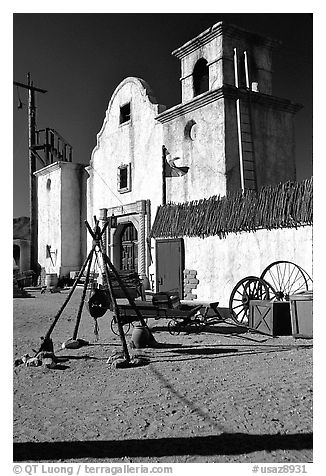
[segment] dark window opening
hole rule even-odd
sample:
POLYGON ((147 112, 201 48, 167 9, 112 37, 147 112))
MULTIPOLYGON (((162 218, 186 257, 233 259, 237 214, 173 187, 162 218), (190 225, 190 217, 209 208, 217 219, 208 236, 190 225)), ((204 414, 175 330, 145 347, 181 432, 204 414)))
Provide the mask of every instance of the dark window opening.
POLYGON ((18 267, 20 266, 20 247, 17 245, 13 245, 13 257, 15 262, 18 267))
POLYGON ((120 124, 130 121, 131 116, 131 112, 130 103, 128 103, 123 106, 120 107, 120 124))
POLYGON ((258 70, 256 62, 254 57, 253 56, 248 54, 248 66, 249 82, 249 86, 252 90, 253 84, 254 83, 256 83, 256 87, 258 87, 258 70))
POLYGON ((209 90, 209 70, 207 62, 204 58, 200 58, 195 65, 193 72, 193 80, 194 96, 196 96, 203 93, 204 92, 209 90))
POLYGON ((122 193, 127 192, 131 190, 131 179, 130 175, 131 171, 130 164, 123 164, 118 167, 117 182, 117 187, 119 192, 122 193))
POLYGON ((126 188, 128 185, 128 172, 127 167, 125 167, 120 169, 120 173, 119 188, 122 189, 126 188))
POLYGON ((246 59, 244 53, 242 53, 239 58, 238 69, 238 84, 240 88, 245 88, 247 87, 246 68, 246 59))

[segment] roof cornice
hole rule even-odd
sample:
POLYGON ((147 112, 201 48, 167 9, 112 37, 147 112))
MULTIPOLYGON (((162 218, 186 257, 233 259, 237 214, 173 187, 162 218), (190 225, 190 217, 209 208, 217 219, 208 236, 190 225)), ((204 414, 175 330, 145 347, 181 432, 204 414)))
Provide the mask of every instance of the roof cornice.
POLYGON ((189 101, 175 106, 159 114, 156 118, 159 122, 164 123, 186 114, 224 97, 225 94, 224 87, 206 92, 194 98, 189 101))
POLYGON ((65 167, 66 168, 79 169, 83 169, 85 168, 85 164, 75 163, 63 161, 57 161, 34 172, 35 177, 36 176, 40 176, 51 173, 54 171, 65 167))
POLYGON ((257 43, 270 48, 277 48, 281 46, 281 41, 260 35, 228 23, 222 21, 217 23, 180 47, 174 50, 171 54, 180 59, 188 55, 212 40, 222 35, 225 36, 240 39, 244 38, 253 40, 257 43))
MULTIPOLYGON (((290 100, 278 97, 271 95, 254 92, 250 92, 250 98, 252 102, 284 111, 294 114, 296 113, 304 107, 303 105, 298 103, 294 103, 290 100)), ((247 97, 248 93, 248 90, 240 89, 239 92, 239 98, 247 97)))
POLYGON ((225 85, 220 88, 206 92, 194 98, 187 102, 175 106, 159 114, 155 119, 161 123, 165 123, 216 101, 220 99, 227 98, 237 100, 235 99, 247 98, 249 93, 251 96, 251 101, 257 103, 270 107, 271 107, 291 113, 295 113, 302 109, 303 105, 293 103, 289 100, 265 94, 253 92, 249 92, 248 90, 236 88, 235 86, 229 85, 225 85))

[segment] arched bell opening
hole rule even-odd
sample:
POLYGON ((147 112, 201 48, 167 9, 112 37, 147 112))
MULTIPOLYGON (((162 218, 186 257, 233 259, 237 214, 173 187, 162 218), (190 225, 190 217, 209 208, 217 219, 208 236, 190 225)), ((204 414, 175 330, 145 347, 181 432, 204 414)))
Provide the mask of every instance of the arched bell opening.
POLYGON ((194 96, 200 95, 201 94, 209 90, 209 69, 207 61, 203 58, 200 58, 196 63, 194 67, 193 74, 193 84, 194 96))

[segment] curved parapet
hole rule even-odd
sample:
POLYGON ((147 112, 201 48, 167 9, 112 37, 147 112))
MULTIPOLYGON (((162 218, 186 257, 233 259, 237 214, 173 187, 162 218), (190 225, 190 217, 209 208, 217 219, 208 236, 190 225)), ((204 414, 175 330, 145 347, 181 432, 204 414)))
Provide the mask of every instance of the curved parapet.
POLYGON ((153 112, 153 117, 166 109, 166 106, 158 104, 157 100, 147 82, 140 78, 134 77, 127 77, 119 84, 113 93, 109 102, 101 129, 97 135, 97 143, 92 152, 91 157, 91 161, 93 160, 94 154, 99 147, 101 139, 108 124, 111 118, 114 118, 114 107, 117 102, 121 104, 126 96, 132 98, 138 95, 142 97, 143 101, 147 101, 153 112))

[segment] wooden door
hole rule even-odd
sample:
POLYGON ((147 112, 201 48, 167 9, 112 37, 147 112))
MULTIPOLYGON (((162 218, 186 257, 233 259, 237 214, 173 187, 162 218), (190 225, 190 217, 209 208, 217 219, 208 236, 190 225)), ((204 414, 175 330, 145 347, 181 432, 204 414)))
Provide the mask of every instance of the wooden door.
POLYGON ((136 229, 132 223, 127 223, 124 227, 120 239, 121 260, 120 269, 123 270, 134 271, 138 271, 138 238, 136 229))
POLYGON ((178 290, 180 297, 183 298, 183 280, 184 258, 184 254, 183 239, 167 239, 165 240, 156 240, 156 283, 158 292, 165 291, 178 290))

